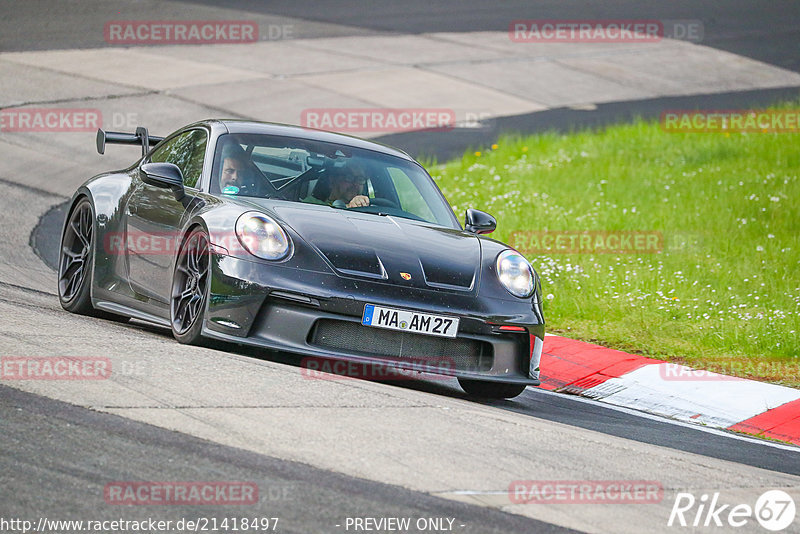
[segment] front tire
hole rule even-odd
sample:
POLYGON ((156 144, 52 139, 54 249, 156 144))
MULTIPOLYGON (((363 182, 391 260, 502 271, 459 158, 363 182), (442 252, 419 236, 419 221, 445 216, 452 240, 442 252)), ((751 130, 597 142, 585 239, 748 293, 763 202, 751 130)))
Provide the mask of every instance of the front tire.
POLYGON ((170 302, 170 319, 173 335, 180 343, 194 345, 202 344, 202 329, 210 277, 209 272, 210 257, 209 252, 209 240, 207 232, 200 228, 194 228, 183 243, 178 254, 173 278, 170 302))
POLYGON ((458 378, 459 384, 466 393, 471 396, 484 399, 511 399, 521 394, 526 388, 525 384, 494 382, 469 379, 458 378))

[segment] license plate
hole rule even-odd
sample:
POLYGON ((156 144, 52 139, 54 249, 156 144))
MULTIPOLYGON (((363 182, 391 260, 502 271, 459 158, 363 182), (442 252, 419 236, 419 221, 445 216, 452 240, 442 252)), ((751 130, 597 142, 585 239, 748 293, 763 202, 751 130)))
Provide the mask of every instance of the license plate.
POLYGON ((456 337, 459 322, 458 318, 434 315, 366 304, 362 318, 362 324, 368 326, 446 337, 456 337))

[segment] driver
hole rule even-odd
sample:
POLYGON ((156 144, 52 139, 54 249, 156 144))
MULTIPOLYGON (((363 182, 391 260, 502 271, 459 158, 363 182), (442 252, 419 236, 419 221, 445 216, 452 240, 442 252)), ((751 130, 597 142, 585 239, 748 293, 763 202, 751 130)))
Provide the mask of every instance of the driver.
POLYGON ((361 207, 370 205, 369 197, 362 194, 366 183, 367 177, 363 170, 360 166, 352 165, 349 169, 341 168, 333 170, 330 176, 330 193, 327 200, 331 203, 338 201, 343 202, 347 208, 361 207))
POLYGON ((313 194, 303 200, 307 202, 323 204, 339 208, 348 208, 361 207, 370 205, 369 197, 363 194, 367 177, 361 166, 356 164, 349 165, 351 166, 331 169, 325 177, 321 179, 314 188, 313 194))

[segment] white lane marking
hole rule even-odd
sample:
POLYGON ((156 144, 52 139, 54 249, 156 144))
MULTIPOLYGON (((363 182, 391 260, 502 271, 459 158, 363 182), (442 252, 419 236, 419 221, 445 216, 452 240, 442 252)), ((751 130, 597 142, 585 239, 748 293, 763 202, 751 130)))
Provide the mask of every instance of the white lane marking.
POLYGON ((729 431, 704 426, 697 424, 667 418, 667 417, 656 415, 621 406, 601 402, 577 396, 554 392, 547 390, 533 387, 531 390, 540 393, 564 399, 569 399, 576 402, 581 402, 643 418, 696 430, 712 434, 742 441, 794 452, 800 452, 800 447, 760 439, 746 436, 729 431))
POLYGON ((440 492, 440 494, 468 495, 506 495, 510 492, 507 490, 455 490, 454 491, 440 492))
POLYGON ((645 365, 619 377, 611 378, 599 385, 586 390, 581 395, 601 400, 606 403, 638 409, 652 413, 685 421, 726 428, 789 402, 800 399, 800 390, 768 383, 732 377, 704 371, 694 371, 688 367, 667 363, 645 365))

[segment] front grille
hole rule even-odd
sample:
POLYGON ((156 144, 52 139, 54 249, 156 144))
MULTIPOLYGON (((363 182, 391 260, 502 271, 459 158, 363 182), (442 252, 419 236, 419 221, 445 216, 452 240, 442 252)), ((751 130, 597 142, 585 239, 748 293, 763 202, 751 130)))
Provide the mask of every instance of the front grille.
POLYGON ((463 371, 488 371, 493 365, 493 350, 490 343, 478 340, 463 338, 445 338, 364 326, 357 322, 327 319, 319 319, 310 333, 310 344, 343 352, 398 361, 407 360, 417 362, 432 360, 436 362, 448 362, 444 365, 463 371))

